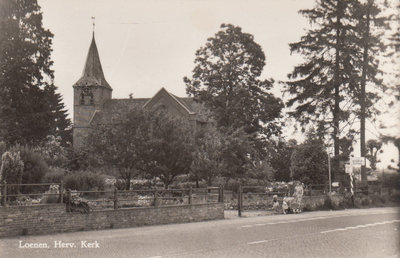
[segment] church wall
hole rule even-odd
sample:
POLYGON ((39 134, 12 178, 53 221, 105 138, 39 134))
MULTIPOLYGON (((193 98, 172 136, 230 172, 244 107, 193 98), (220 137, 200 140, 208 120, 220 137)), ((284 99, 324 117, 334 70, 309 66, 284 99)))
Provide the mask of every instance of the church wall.
POLYGON ((93 105, 75 105, 74 108, 74 116, 73 121, 74 119, 73 128, 73 144, 74 148, 78 148, 82 145, 84 138, 88 136, 89 134, 89 123, 95 111, 95 106, 93 105))
POLYGON ((82 147, 84 140, 89 134, 90 132, 90 128, 88 127, 75 127, 74 125, 73 132, 73 144, 74 148, 77 148, 82 147))
POLYGON ((74 127, 85 127, 89 126, 90 119, 91 119, 93 115, 95 110, 95 106, 93 105, 75 105, 74 108, 74 127))
POLYGON ((190 114, 179 104, 173 99, 164 92, 160 94, 156 95, 146 107, 147 109, 151 109, 156 108, 161 105, 164 105, 168 112, 172 115, 176 117, 183 117, 188 119, 190 118, 190 114))
POLYGON ((100 110, 106 100, 111 99, 111 93, 113 92, 103 87, 95 87, 93 90, 94 98, 94 102, 96 106, 96 110, 100 110))

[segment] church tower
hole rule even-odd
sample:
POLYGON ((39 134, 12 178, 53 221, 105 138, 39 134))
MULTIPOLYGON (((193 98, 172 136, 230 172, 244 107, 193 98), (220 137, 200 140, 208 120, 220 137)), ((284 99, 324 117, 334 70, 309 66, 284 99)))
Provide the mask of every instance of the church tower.
POLYGON ((90 121, 97 110, 102 110, 104 102, 112 98, 112 89, 106 80, 103 72, 93 32, 92 42, 90 46, 81 78, 73 85, 74 95, 74 105, 73 128, 73 145, 75 149, 83 144, 83 139, 89 134, 90 121))

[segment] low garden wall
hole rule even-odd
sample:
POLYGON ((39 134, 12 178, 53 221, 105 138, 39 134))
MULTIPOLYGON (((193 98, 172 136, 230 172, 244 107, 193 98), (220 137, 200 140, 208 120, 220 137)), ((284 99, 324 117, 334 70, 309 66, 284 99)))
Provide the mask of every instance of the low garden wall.
POLYGON ((150 225, 191 222, 220 219, 224 219, 224 210, 223 203, 210 203, 206 204, 179 205, 169 206, 132 208, 113 210, 107 210, 95 211, 88 213, 66 212, 65 204, 56 204, 25 206, 18 206, 0 207, 0 237, 16 236, 21 235, 32 235, 82 231, 107 229, 116 228, 125 228, 150 225))
MULTIPOLYGON (((349 208, 385 207, 386 206, 400 206, 400 191, 396 190, 391 190, 385 189, 384 191, 378 192, 371 192, 368 194, 363 194, 357 193, 352 199, 350 192, 343 194, 332 194, 330 197, 329 194, 321 195, 303 196, 302 201, 302 210, 305 211, 328 210, 332 209, 335 210, 349 208)), ((253 210, 272 210, 273 202, 273 197, 262 193, 261 194, 245 193, 243 196, 242 211, 253 210)), ((230 193, 225 195, 225 209, 230 210, 238 210, 238 194, 230 193)), ((277 198, 282 205, 283 196, 277 198)))

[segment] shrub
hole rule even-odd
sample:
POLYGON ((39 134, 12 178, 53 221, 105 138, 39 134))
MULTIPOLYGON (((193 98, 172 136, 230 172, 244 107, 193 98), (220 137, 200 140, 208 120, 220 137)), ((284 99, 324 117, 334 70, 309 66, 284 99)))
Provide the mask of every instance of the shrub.
POLYGON ((382 182, 384 188, 385 187, 399 189, 400 189, 400 173, 394 172, 396 173, 385 173, 385 175, 384 176, 380 175, 379 177, 382 182))
POLYGON ((32 150, 30 147, 17 145, 11 148, 10 151, 15 153, 19 152, 22 160, 24 164, 22 178, 22 183, 25 184, 36 183, 40 183, 43 177, 48 171, 48 166, 41 155, 32 150))
POLYGON ((77 150, 72 147, 64 149, 67 161, 66 168, 73 171, 80 171, 88 169, 89 165, 89 156, 86 151, 82 150, 77 150))
POLYGON ((44 176, 42 180, 43 183, 60 183, 64 178, 67 173, 67 172, 65 169, 57 167, 50 167, 48 171, 44 176))
POLYGON ((69 189, 81 191, 94 190, 104 190, 105 184, 105 176, 100 174, 95 173, 88 171, 76 171, 76 172, 69 174, 64 177, 64 181, 65 189, 69 189))
POLYGON ((61 137, 56 137, 52 135, 49 135, 43 143, 35 149, 38 153, 40 153, 48 165, 52 166, 61 167, 65 167, 68 163, 67 155, 67 151, 66 148, 61 145, 61 141, 62 141, 61 137))
POLYGON ((398 203, 400 202, 400 193, 396 191, 396 192, 391 195, 390 197, 390 201, 398 203))
POLYGON ((8 183, 17 183, 22 180, 22 175, 24 164, 22 160, 21 161, 20 153, 18 152, 10 152, 6 151, 1 157, 2 165, 1 163, 0 172, 0 183, 3 183, 5 181, 8 183))
POLYGON ((116 179, 115 184, 114 184, 117 189, 120 190, 124 190, 126 189, 126 185, 125 180, 121 179, 116 179))

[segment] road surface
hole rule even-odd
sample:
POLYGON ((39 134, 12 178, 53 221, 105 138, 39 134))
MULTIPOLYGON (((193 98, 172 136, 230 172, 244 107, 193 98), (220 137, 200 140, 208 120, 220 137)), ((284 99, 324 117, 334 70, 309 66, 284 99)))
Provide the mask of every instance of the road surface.
POLYGON ((298 214, 237 218, 195 223, 154 226, 135 228, 70 233, 40 236, 28 236, 0 239, 0 257, 7 257, 182 257, 400 257, 400 220, 398 208, 376 208, 370 209, 331 211, 322 211, 298 214))

